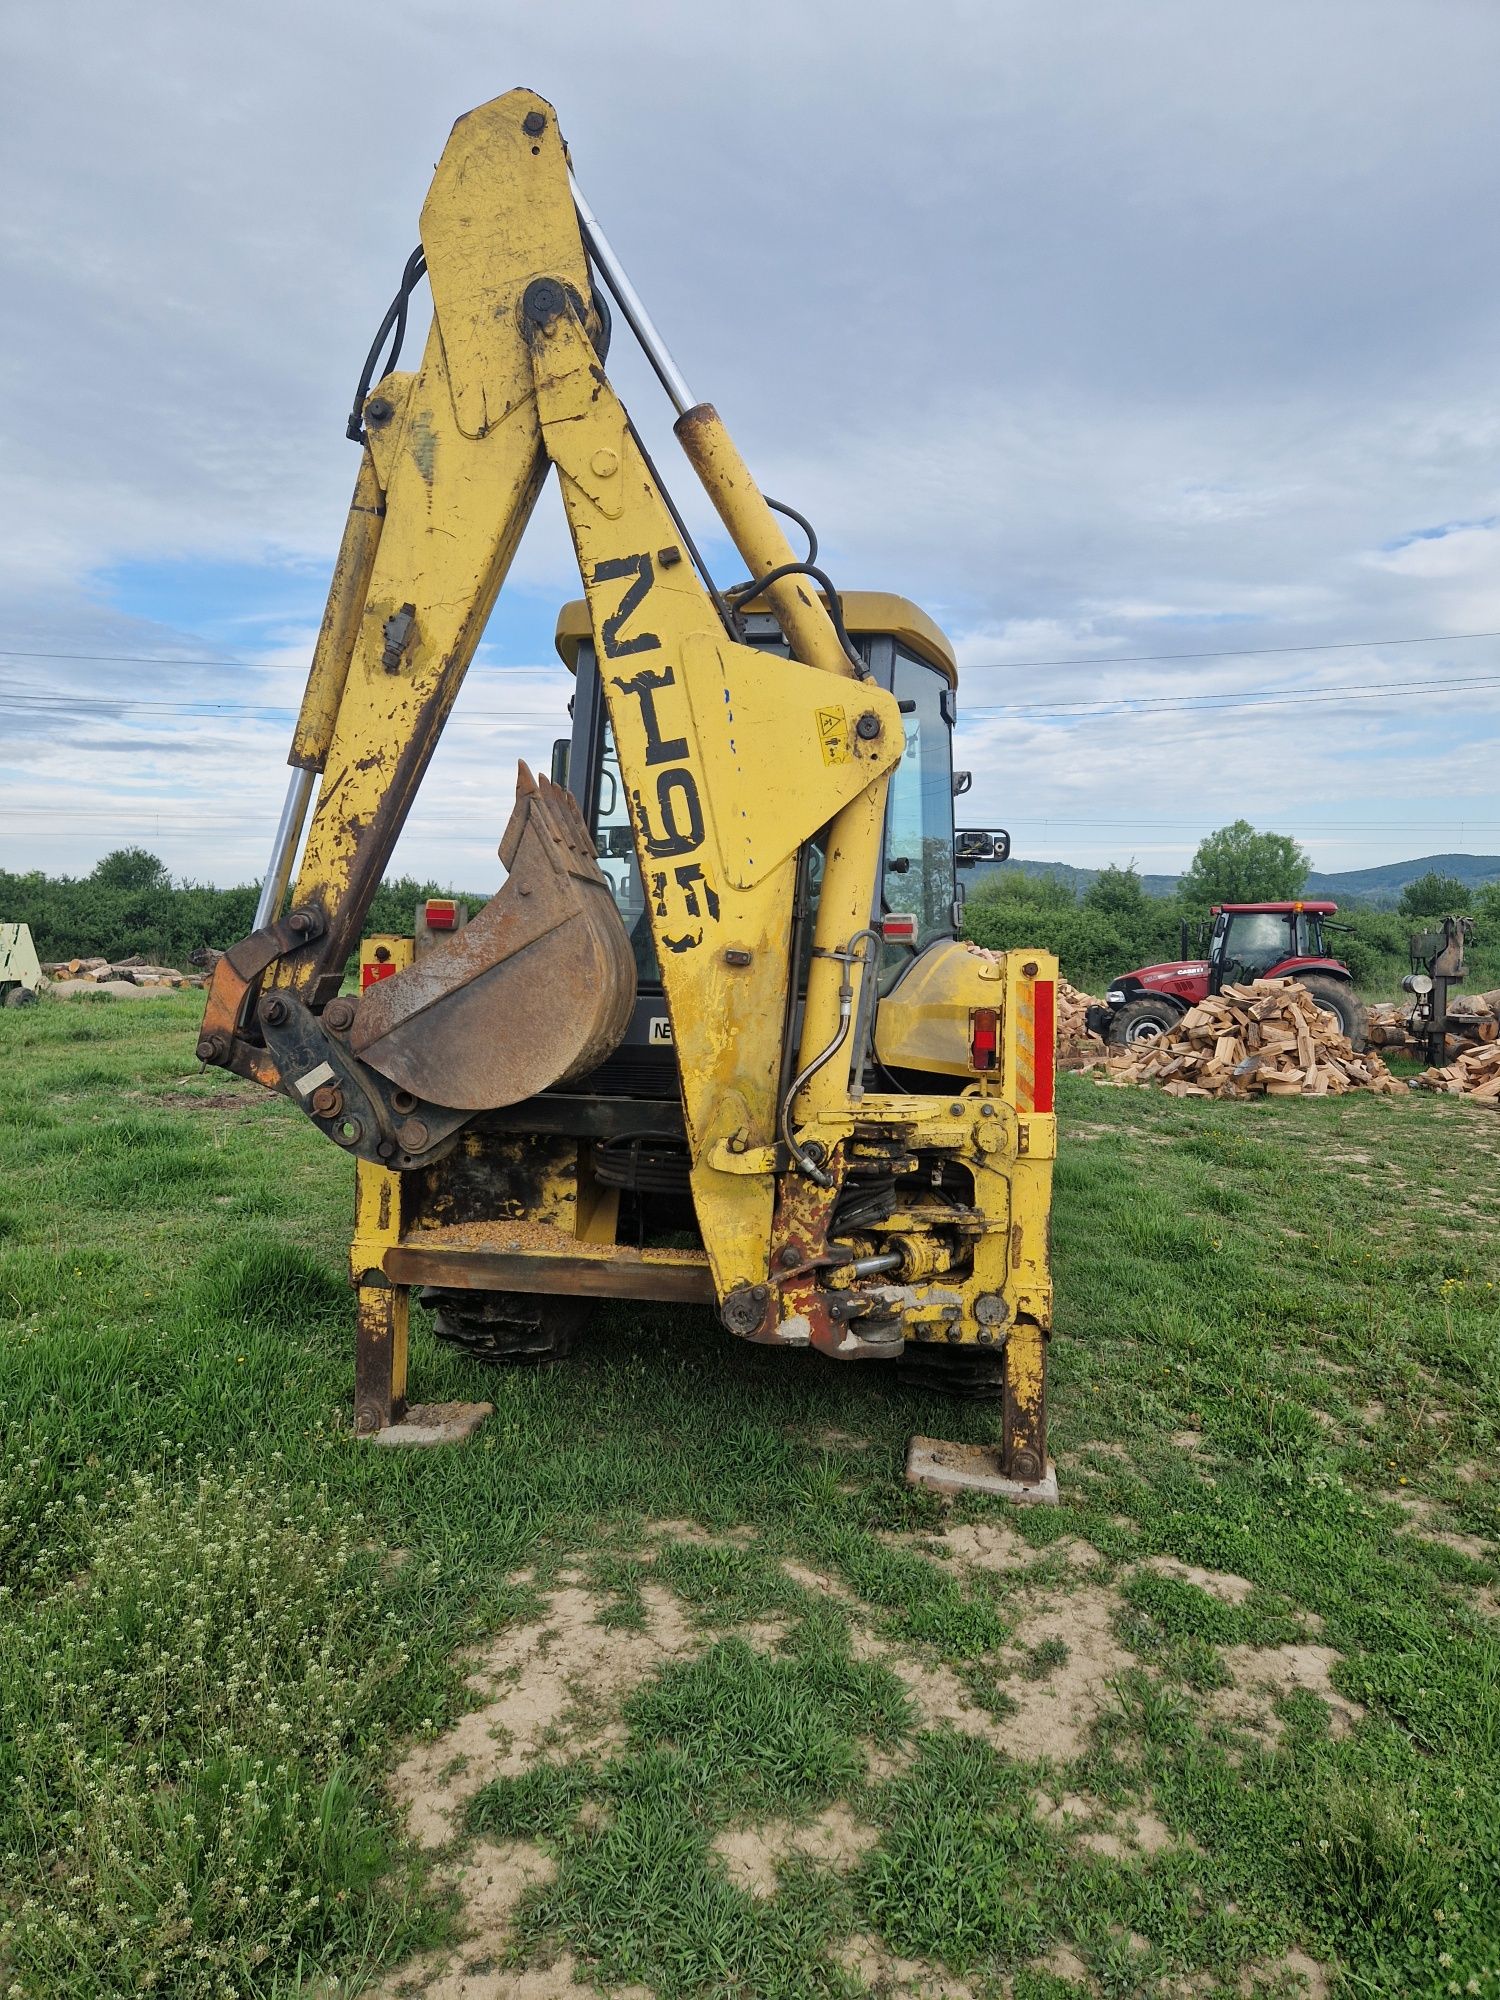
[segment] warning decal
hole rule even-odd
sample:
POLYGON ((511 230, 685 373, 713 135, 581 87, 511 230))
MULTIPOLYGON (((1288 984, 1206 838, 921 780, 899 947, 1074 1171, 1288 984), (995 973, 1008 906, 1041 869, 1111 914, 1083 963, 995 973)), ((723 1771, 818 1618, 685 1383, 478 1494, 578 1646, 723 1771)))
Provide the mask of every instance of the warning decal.
POLYGON ((843 708, 819 708, 816 713, 822 753, 825 763, 830 765, 848 761, 849 751, 847 714, 843 708))

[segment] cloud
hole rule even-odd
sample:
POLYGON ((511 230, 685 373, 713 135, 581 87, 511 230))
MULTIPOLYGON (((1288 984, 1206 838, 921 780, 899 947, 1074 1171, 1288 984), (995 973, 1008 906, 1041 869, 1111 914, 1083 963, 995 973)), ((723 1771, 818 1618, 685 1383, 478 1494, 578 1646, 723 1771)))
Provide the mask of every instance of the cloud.
MULTIPOLYGON (((893 0, 765 0, 752 40, 795 61, 748 58, 744 10, 693 0, 539 8, 270 0, 247 16, 172 0, 138 11, 84 0, 66 10, 11 9, 2 25, 0 328, 11 386, 0 419, 0 673, 14 720, 1 777, 6 857, 79 867, 151 812, 174 865, 223 880, 258 872, 283 780, 286 721, 250 710, 292 705, 357 463, 341 431, 362 356, 415 235, 418 209, 451 120, 492 91, 531 82, 556 102, 579 175, 696 392, 717 401, 766 488, 810 511, 841 583, 906 590, 949 626, 967 668, 963 759, 982 767, 973 793, 1064 859, 1105 860, 1172 817, 1175 859, 1211 824, 1274 813, 1329 824, 1320 860, 1378 860, 1412 844, 1379 828, 1431 819, 1435 847, 1488 782, 1470 754, 1495 736, 1494 693, 1372 706, 1070 723, 982 718, 983 706, 1480 674, 1495 646, 1265 654, 1261 649, 1499 628, 1500 411, 1492 386, 1500 278, 1486 255, 1500 141, 1491 103, 1500 11, 1447 9, 1441 34, 1406 0, 1270 0, 1248 9, 936 0, 917 17, 893 0), (181 712, 232 691, 237 719, 181 712), (1128 662, 1124 655, 1220 652, 1236 659, 1128 662)), ((517 743, 544 757, 551 721, 475 719, 474 745, 439 752, 449 810, 416 816, 404 850, 422 873, 478 866, 503 806, 517 743)), ((556 494, 541 505, 491 629, 491 658, 537 675, 516 697, 562 704, 545 663, 551 605, 578 587, 556 494)), ((621 334, 610 366, 696 529, 713 542, 713 523, 671 444, 660 392, 621 334)))

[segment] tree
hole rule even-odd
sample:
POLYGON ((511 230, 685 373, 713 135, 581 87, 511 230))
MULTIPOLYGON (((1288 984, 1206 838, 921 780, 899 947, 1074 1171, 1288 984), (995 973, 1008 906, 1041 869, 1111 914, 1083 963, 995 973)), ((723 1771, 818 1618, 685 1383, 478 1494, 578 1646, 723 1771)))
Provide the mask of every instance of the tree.
POLYGON ((1398 908, 1403 916, 1411 919, 1432 917, 1467 911, 1471 903, 1471 893, 1467 885, 1456 877, 1429 870, 1404 886, 1398 908))
POLYGON ((1483 885, 1476 894, 1473 906, 1477 921, 1476 934, 1482 934, 1485 944, 1491 944, 1500 940, 1500 879, 1483 885))
POLYGON ((970 901, 1023 906, 1034 909, 1071 909, 1076 907, 1077 899, 1073 887, 1066 877, 1051 870, 1036 875, 1005 865, 971 891, 970 901))
POLYGON ((105 888, 128 893, 137 893, 171 888, 170 873, 161 859, 141 847, 129 847, 112 851, 100 860, 92 872, 92 880, 105 888))
POLYGON ((1289 900, 1301 895, 1311 866, 1311 859, 1293 837, 1254 829, 1248 821, 1241 819, 1207 836, 1199 845, 1191 865, 1178 884, 1183 900, 1194 905, 1289 900))
POLYGON ((1146 912, 1147 898, 1133 860, 1123 868, 1111 864, 1102 869, 1084 892, 1083 902, 1086 907, 1108 917, 1138 919, 1146 912))

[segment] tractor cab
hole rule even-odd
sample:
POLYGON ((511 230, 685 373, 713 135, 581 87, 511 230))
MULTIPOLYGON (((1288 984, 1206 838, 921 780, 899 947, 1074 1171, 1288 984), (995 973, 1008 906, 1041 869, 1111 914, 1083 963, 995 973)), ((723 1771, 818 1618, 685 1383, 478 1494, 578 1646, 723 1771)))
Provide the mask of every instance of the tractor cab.
MULTIPOLYGON (((870 921, 883 940, 878 986, 885 994, 930 944, 957 936, 963 907, 955 876, 952 731, 956 718, 957 666, 949 641, 927 614, 907 599, 887 593, 849 592, 841 597, 849 637, 877 685, 892 692, 901 704, 906 749, 890 780, 879 893, 870 921)), ((566 603, 556 625, 556 650, 575 678, 572 735, 554 745, 552 777, 573 792, 594 837, 598 859, 630 939, 637 970, 637 1002, 627 1037, 586 1086, 605 1093, 675 1097, 678 1089, 670 1023, 646 902, 652 885, 641 878, 624 784, 600 682, 593 631, 584 600, 566 603)), ((815 838, 804 851, 793 954, 804 986, 822 871, 821 841, 815 838)), ((789 651, 779 624, 770 614, 744 613, 744 642, 784 657, 789 651)))
POLYGON ((1234 980, 1286 975, 1297 964, 1324 959, 1323 918, 1336 912, 1336 903, 1289 902, 1248 905, 1222 905, 1214 908, 1208 950, 1211 992, 1234 980))

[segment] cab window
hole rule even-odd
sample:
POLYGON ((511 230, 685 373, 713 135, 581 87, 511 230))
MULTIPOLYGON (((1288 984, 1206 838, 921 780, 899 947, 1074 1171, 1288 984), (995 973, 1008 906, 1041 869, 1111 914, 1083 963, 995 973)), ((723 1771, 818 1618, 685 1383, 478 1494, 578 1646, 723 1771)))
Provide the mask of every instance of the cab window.
POLYGON ((1289 923, 1285 915, 1267 912, 1234 913, 1229 919, 1227 943, 1224 954, 1227 960, 1250 969, 1265 970, 1289 954, 1289 923))
POLYGON ((660 987, 660 978, 636 855, 624 785, 611 725, 605 716, 600 760, 592 817, 599 867, 605 876, 630 939, 640 986, 660 987))
POLYGON ((893 689, 898 700, 915 704, 902 718, 906 749, 891 778, 887 814, 883 893, 887 911, 914 915, 917 921, 917 948, 951 933, 954 897, 951 714, 950 691, 944 675, 899 647, 895 655, 893 689))

